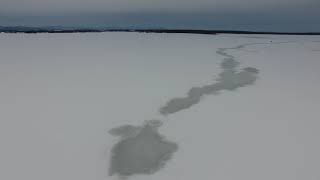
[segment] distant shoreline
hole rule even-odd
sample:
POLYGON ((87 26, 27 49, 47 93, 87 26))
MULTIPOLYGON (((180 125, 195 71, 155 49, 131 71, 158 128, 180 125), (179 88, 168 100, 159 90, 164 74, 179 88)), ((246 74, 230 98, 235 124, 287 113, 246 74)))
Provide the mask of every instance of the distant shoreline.
POLYGON ((205 34, 209 35, 226 34, 242 34, 269 35, 320 35, 320 32, 281 32, 259 31, 249 31, 227 30, 211 30, 189 29, 98 29, 78 28, 80 29, 75 28, 71 29, 45 28, 23 27, 1 27, 0 25, 0 33, 7 33, 11 34, 20 33, 28 34, 49 33, 88 33, 111 32, 127 32, 150 33, 164 33, 187 34, 205 34))

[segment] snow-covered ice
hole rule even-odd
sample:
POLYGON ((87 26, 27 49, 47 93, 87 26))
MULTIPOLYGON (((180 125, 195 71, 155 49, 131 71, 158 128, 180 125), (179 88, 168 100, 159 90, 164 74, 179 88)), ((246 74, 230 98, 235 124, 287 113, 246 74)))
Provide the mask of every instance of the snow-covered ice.
MULTIPOLYGON (((107 32, 87 34, 0 34, 0 171, 0 179, 13 180, 21 179, 32 180, 73 180, 105 180, 123 178, 142 180, 147 179, 174 179, 264 180, 277 179, 281 180, 306 179, 311 180, 320 178, 320 146, 319 140, 320 82, 320 36, 223 35, 152 34, 107 32), (119 133, 112 130, 118 127, 126 127, 132 130, 130 136, 138 134, 146 123, 154 119, 162 120, 162 124, 157 127, 159 132, 147 131, 155 136, 150 139, 158 149, 172 147, 171 156, 151 173, 131 173, 127 178, 109 173, 112 149, 122 141, 110 133, 119 133), (186 99, 192 103, 179 105, 169 106, 174 99, 186 99), (224 74, 225 68, 237 67, 235 72, 224 74), (223 86, 232 79, 238 86, 223 86), (157 140, 158 135, 166 140, 157 140), (234 61, 224 61, 231 57, 234 61), (249 73, 242 75, 238 76, 241 72, 249 73)), ((146 164, 153 162, 157 153, 151 153, 146 164)), ((139 143, 146 141, 144 135, 139 143)), ((133 163, 141 163, 137 158, 133 163)))

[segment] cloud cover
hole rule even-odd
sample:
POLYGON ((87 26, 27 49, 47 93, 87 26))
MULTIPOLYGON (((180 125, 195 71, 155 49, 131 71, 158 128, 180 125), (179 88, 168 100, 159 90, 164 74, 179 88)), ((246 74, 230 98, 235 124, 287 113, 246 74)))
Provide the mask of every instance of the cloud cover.
POLYGON ((266 11, 271 11, 277 9, 286 9, 297 10, 315 8, 320 8, 320 2, 317 0, 244 0, 0 0, 0 12, 17 12, 40 13, 49 12, 53 13, 74 12, 132 12, 150 11, 152 12, 175 11, 189 12, 198 11, 211 11, 215 12, 228 11, 246 11, 250 10, 254 11, 258 9, 266 11))
POLYGON ((270 31, 320 31, 320 21, 318 17, 320 16, 320 0, 210 0, 89 0, 0 0, 0 26, 78 26, 95 27, 130 28, 134 27, 141 28, 182 28, 205 29, 220 29, 270 31))

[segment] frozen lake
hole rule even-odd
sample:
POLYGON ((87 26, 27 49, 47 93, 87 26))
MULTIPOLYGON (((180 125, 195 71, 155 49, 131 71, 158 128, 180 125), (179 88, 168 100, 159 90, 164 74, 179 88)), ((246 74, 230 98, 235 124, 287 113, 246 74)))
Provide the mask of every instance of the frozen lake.
POLYGON ((320 80, 320 36, 239 35, 212 35, 158 34, 107 32, 106 33, 44 34, 0 34, 0 179, 11 180, 23 179, 28 180, 108 180, 119 179, 142 180, 174 180, 178 179, 191 180, 199 179, 240 180, 318 180, 320 176, 320 131, 320 80))

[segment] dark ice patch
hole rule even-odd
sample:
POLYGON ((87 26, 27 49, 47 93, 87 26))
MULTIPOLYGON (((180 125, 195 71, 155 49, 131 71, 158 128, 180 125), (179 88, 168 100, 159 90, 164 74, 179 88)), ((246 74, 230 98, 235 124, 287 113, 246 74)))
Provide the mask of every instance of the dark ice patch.
POLYGON ((158 129, 161 125, 161 121, 153 120, 151 121, 147 121, 144 126, 140 127, 128 125, 117 128, 110 130, 111 134, 120 136, 122 137, 121 141, 114 145, 112 149, 112 154, 109 171, 109 175, 113 175, 116 174, 122 177, 127 177, 136 174, 151 174, 156 172, 163 167, 168 160, 172 157, 173 153, 177 151, 178 145, 172 142, 166 140, 163 136, 159 134, 158 129))
POLYGON ((125 125, 115 128, 114 128, 109 131, 110 134, 115 136, 119 136, 123 138, 127 138, 136 136, 141 130, 142 127, 129 125, 125 125))
MULTIPOLYGON (((168 101, 164 106, 160 108, 159 112, 163 115, 167 115, 170 114, 175 113, 182 110, 187 109, 200 102, 201 98, 205 95, 213 94, 217 94, 223 90, 227 90, 231 91, 243 86, 252 85, 256 81, 259 70, 253 67, 248 67, 244 68, 240 71, 237 70, 237 67, 241 64, 235 60, 235 57, 227 53, 227 50, 232 49, 240 49, 245 47, 246 45, 240 45, 233 48, 220 48, 215 52, 218 54, 225 57, 220 65, 223 71, 219 75, 215 83, 207 85, 200 87, 192 87, 188 92, 186 97, 180 97, 174 98, 168 101)), ((252 44, 247 44, 248 45, 252 44)))
POLYGON ((256 68, 251 67, 247 67, 243 69, 245 71, 258 74, 259 72, 260 71, 256 68))
MULTIPOLYGON (((111 156, 109 172, 109 176, 117 175, 121 178, 126 178, 132 175, 139 174, 151 174, 156 172, 162 168, 178 149, 178 145, 175 143, 167 140, 158 132, 158 128, 162 125, 162 122, 157 120, 151 120, 140 126, 126 125, 111 129, 108 133, 120 137, 120 141, 114 145, 111 152, 111 156)), ((245 44, 230 48, 220 48, 215 52, 224 57, 224 58, 220 65, 222 69, 222 71, 214 83, 198 87, 192 87, 187 93, 186 97, 180 97, 174 98, 167 102, 165 106, 161 107, 159 111, 163 115, 171 114, 182 110, 187 109, 200 102, 203 96, 213 94, 218 94, 220 91, 227 90, 231 91, 248 85, 254 84, 258 76, 259 70, 252 67, 248 67, 238 70, 240 63, 235 60, 235 57, 227 53, 227 50, 241 49, 250 44, 245 44)))
POLYGON ((233 69, 237 67, 237 65, 238 67, 240 63, 236 61, 232 58, 227 58, 220 64, 222 65, 220 65, 222 69, 233 69))

